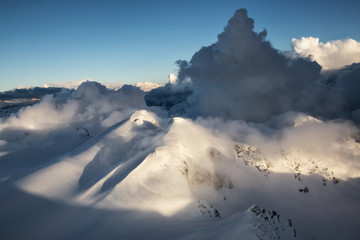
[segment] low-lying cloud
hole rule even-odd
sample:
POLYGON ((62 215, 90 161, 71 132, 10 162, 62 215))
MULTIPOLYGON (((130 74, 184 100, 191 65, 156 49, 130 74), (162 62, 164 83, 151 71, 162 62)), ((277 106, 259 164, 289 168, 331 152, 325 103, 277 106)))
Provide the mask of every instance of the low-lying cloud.
POLYGON ((5 100, 21 98, 37 98, 39 99, 44 96, 50 94, 55 94, 60 92, 64 90, 64 88, 62 87, 50 87, 46 88, 42 87, 36 87, 32 88, 25 88, 10 90, 11 91, 0 92, 0 100, 5 100))
POLYGON ((45 95, 38 104, 21 109, 7 118, 1 118, 0 131, 8 129, 40 130, 47 131, 58 128, 64 128, 71 127, 75 128, 82 127, 90 128, 91 130, 96 132, 105 126, 107 127, 121 120, 130 114, 134 109, 141 109, 146 108, 144 97, 144 92, 135 86, 125 85, 118 90, 112 90, 96 82, 89 82, 84 82, 74 91, 65 90, 56 94, 45 95))

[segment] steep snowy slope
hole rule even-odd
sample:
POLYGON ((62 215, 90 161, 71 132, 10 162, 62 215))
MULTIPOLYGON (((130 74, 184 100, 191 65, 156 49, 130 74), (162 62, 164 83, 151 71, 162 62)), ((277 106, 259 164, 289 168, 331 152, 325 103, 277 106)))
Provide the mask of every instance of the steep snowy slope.
MULTIPOLYGON (((172 217, 189 221, 197 220, 202 228, 189 235, 194 230, 188 229, 183 233, 187 239, 209 239, 209 231, 220 239, 234 238, 246 235, 250 239, 289 239, 294 236, 297 228, 299 238, 306 238, 318 230, 322 233, 321 227, 309 226, 305 223, 307 218, 315 218, 314 222, 321 221, 328 224, 335 224, 330 220, 324 220, 313 211, 313 207, 318 207, 325 211, 333 211, 339 203, 348 204, 348 213, 353 207, 352 217, 359 213, 355 201, 339 195, 350 172, 358 178, 360 170, 348 169, 344 175, 345 165, 341 167, 342 171, 337 171, 338 166, 321 155, 312 155, 306 152, 298 144, 295 150, 281 141, 273 142, 264 142, 257 139, 257 146, 248 145, 256 135, 248 135, 246 143, 237 142, 225 131, 216 131, 217 119, 201 119, 194 121, 182 118, 162 119, 148 111, 142 110, 133 113, 130 118, 120 121, 56 160, 54 164, 41 169, 18 181, 17 185, 26 192, 72 205, 89 206, 101 209, 155 212, 166 217, 172 217), (260 207, 249 206, 259 203, 260 207)), ((348 139, 343 140, 327 139, 339 146, 331 154, 338 154, 346 148, 353 148, 348 158, 359 156, 359 144, 348 139)), ((239 122, 228 122, 233 135, 239 122)), ((284 132, 301 127, 295 124, 284 132)), ((308 123, 303 122, 303 128, 308 123)))

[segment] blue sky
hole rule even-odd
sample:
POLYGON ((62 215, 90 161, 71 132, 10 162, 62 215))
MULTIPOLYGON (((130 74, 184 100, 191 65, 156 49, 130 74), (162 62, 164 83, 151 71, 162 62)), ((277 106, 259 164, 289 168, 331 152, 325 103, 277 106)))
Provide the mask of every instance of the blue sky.
POLYGON ((132 83, 146 81, 161 83, 166 82, 168 74, 176 71, 175 61, 179 59, 189 60, 193 54, 203 46, 213 43, 237 8, 247 8, 249 16, 255 20, 255 30, 260 31, 267 28, 268 38, 275 48, 282 50, 290 49, 291 38, 297 38, 310 36, 319 37, 322 42, 350 37, 358 41, 360 40, 360 1, 230 1, 226 0, 220 1, 185 0, 181 1, 141 1, 137 0, 129 1, 42 1, 0 0, 0 92, 19 86, 34 86, 49 82, 77 80, 88 78, 102 82, 115 82, 132 83))

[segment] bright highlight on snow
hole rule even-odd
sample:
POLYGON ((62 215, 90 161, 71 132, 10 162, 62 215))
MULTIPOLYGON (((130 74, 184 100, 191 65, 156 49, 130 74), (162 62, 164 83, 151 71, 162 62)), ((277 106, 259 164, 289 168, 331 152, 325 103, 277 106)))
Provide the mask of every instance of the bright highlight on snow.
POLYGON ((294 54, 290 57, 274 49, 266 39, 266 31, 254 33, 254 20, 249 18, 245 9, 239 9, 229 21, 215 43, 196 52, 190 61, 178 60, 179 71, 177 75, 170 74, 168 84, 161 85, 144 82, 135 86, 123 84, 103 85, 94 81, 69 82, 63 85, 57 83, 40 88, 18 89, 0 94, 1 104, 0 135, 0 238, 100 239, 359 239, 358 229, 360 176, 360 100, 358 96, 360 69, 357 42, 351 39, 323 44, 316 38, 304 38, 292 41, 294 54))

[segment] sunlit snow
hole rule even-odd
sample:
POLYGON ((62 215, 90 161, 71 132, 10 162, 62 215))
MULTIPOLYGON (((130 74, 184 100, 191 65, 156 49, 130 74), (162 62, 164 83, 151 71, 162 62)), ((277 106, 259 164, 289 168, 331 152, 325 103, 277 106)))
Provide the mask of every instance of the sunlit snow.
POLYGON ((143 82, 135 86, 123 84, 105 85, 92 81, 69 82, 62 86, 58 82, 51 88, 36 88, 10 91, 1 94, 0 143, 0 239, 6 239, 224 239, 359 239, 358 223, 360 195, 360 145, 359 141, 360 101, 357 95, 359 88, 359 64, 354 64, 338 71, 321 73, 321 66, 307 58, 288 58, 265 41, 266 32, 257 33, 253 31, 254 23, 245 10, 237 11, 213 45, 201 48, 190 61, 179 61, 179 73, 169 75, 169 81, 165 86, 143 82), (34 101, 35 94, 42 99, 34 101))

